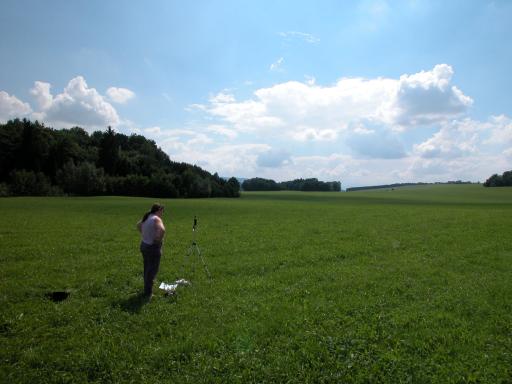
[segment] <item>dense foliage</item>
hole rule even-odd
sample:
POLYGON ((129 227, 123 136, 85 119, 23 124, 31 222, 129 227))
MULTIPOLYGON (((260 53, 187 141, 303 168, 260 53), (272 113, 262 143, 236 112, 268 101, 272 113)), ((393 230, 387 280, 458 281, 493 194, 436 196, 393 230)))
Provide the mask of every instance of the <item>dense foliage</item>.
POLYGON ((338 181, 326 182, 320 181, 316 178, 302 179, 296 179, 292 181, 276 182, 274 180, 261 178, 252 178, 244 181, 242 185, 243 190, 248 191, 276 191, 280 190, 303 191, 341 191, 341 183, 338 181))
POLYGON ((274 191, 281 190, 279 186, 274 180, 261 178, 251 178, 243 181, 242 185, 242 189, 246 191, 274 191))
POLYGON ((281 190, 304 191, 325 191, 327 192, 334 191, 338 192, 341 191, 341 183, 338 181, 324 182, 319 180, 315 178, 304 179, 296 179, 292 181, 288 181, 280 182, 279 185, 281 190))
POLYGON ((511 171, 507 171, 505 172, 501 175, 495 174, 493 175, 488 179, 486 181, 483 185, 486 187, 495 187, 508 186, 512 186, 512 169, 511 171))
POLYGON ((109 127, 105 132, 97 131, 89 135, 84 129, 77 127, 69 129, 55 130, 37 122, 16 119, 0 125, 0 195, 57 195, 61 194, 86 195, 118 195, 164 197, 239 197, 240 184, 235 178, 225 180, 198 167, 189 164, 174 162, 151 140, 139 135, 128 136, 114 131, 109 127))

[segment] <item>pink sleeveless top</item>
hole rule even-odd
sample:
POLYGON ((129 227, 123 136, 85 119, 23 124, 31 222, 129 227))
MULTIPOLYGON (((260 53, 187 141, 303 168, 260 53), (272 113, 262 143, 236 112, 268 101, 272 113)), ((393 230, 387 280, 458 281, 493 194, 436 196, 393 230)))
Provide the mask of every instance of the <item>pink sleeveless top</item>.
POLYGON ((157 220, 157 216, 153 214, 151 214, 142 224, 141 228, 142 236, 142 241, 148 245, 152 245, 154 242, 156 235, 156 229, 157 227, 155 221, 157 220))

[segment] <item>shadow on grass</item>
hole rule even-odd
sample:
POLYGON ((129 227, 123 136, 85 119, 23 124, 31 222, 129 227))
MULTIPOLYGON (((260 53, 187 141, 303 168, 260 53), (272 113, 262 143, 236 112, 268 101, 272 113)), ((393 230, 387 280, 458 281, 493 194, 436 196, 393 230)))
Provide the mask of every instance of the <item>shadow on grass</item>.
POLYGON ((119 307, 124 311, 128 312, 132 314, 139 313, 143 306, 149 303, 148 299, 145 297, 143 293, 134 294, 127 298, 114 303, 114 306, 119 307))

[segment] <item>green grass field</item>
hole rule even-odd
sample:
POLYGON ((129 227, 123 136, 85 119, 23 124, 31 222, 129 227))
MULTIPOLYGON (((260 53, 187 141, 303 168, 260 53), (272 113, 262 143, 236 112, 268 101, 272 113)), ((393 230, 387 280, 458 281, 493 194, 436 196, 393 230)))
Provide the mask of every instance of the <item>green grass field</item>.
POLYGON ((105 382, 120 383, 281 382, 390 383, 512 383, 512 188, 484 188, 478 185, 440 185, 348 193, 244 193, 240 199, 161 200, 166 206, 167 234, 158 282, 184 277, 192 281, 192 286, 181 288, 176 299, 158 295, 149 305, 140 300, 142 265, 135 224, 154 200, 148 199, 106 197, 86 198, 0 198, 0 383, 56 383, 105 382), (199 216, 198 243, 214 279, 207 280, 198 257, 183 269, 182 262, 192 237, 192 216, 199 216), (55 290, 70 290, 69 299, 54 304, 45 294, 55 290))

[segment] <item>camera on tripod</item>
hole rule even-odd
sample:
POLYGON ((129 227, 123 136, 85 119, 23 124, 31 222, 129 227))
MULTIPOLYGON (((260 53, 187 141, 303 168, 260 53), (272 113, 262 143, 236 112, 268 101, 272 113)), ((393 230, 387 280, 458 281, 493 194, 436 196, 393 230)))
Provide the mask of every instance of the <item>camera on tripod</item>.
POLYGON ((188 264, 189 260, 192 255, 196 255, 201 262, 204 268, 206 274, 211 281, 211 277, 212 278, 206 263, 201 252, 196 240, 196 234, 198 226, 198 219, 196 215, 194 215, 192 230, 193 231, 193 235, 191 244, 185 256, 184 264, 188 264))
MULTIPOLYGON (((198 257, 203 266, 205 273, 210 281, 213 280, 209 270, 204 258, 196 241, 196 232, 198 225, 198 221, 197 216, 194 215, 192 230, 193 232, 192 241, 190 246, 187 252, 184 257, 181 269, 181 273, 185 273, 186 266, 193 263, 191 259, 194 255, 198 257)), ((191 284, 190 281, 181 278, 172 283, 168 283, 162 282, 159 288, 165 291, 167 295, 176 295, 177 289, 180 285, 187 286, 191 284)))

